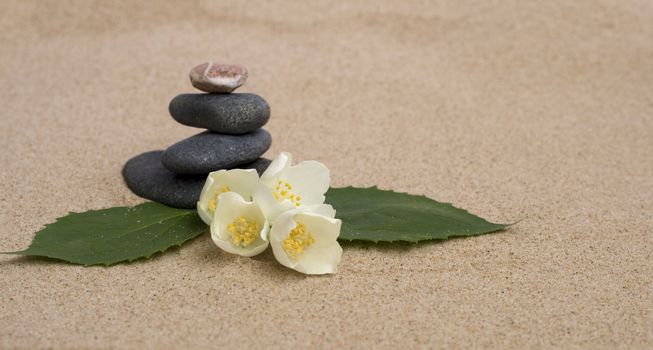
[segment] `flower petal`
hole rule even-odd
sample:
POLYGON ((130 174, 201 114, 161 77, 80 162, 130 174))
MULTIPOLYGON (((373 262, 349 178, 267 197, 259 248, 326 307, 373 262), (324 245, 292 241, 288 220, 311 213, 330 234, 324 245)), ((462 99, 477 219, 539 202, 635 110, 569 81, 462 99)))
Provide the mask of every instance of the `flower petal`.
POLYGON ((251 200, 252 193, 256 186, 259 180, 258 172, 254 169, 232 169, 227 171, 226 176, 226 186, 230 188, 231 191, 239 193, 243 198, 247 200, 251 200))
POLYGON ((209 202, 213 196, 210 192, 213 188, 214 179, 210 174, 207 178, 200 195, 199 201, 197 203, 197 210, 199 215, 204 222, 209 226, 213 220, 213 213, 208 210, 209 202))
POLYGON ((270 188, 273 188, 278 180, 280 175, 289 167, 292 161, 292 155, 287 152, 282 152, 273 160, 265 171, 261 176, 261 182, 270 188))
POLYGON ((270 230, 270 235, 269 240, 276 260, 281 264, 289 268, 294 269, 297 263, 289 258, 282 246, 283 241, 287 238, 291 230, 295 228, 297 224, 293 219, 297 211, 288 211, 279 216, 277 220, 270 230))
POLYGON ((328 168, 322 163, 315 161, 304 161, 295 166, 291 166, 281 175, 281 179, 293 185, 293 193, 302 197, 301 201, 302 205, 311 205, 324 203, 325 197, 324 195, 329 188, 330 180, 330 173, 328 168))
POLYGON ((226 189, 230 191, 236 192, 246 199, 249 200, 256 185, 259 179, 257 172, 253 169, 233 169, 231 170, 219 170, 209 174, 202 190, 197 206, 198 213, 204 222, 210 225, 213 220, 214 213, 209 208, 210 202, 215 198, 217 194, 226 189))
POLYGON ((331 218, 335 218, 336 211, 331 205, 327 204, 319 204, 315 205, 311 205, 303 206, 300 209, 301 212, 315 213, 316 214, 331 218))
POLYGON ((269 225, 257 203, 245 201, 240 195, 235 192, 226 192, 219 196, 215 217, 211 225, 211 237, 215 244, 226 252, 243 256, 254 256, 264 251, 268 245, 268 241, 261 237, 266 236, 269 225), (256 240, 244 247, 233 243, 231 234, 228 230, 228 225, 232 223, 241 216, 244 216, 250 220, 255 220, 262 229, 258 232, 256 240))
POLYGON ((271 191, 266 185, 260 183, 255 189, 253 193, 253 199, 259 206, 263 212, 267 220, 272 224, 273 224, 278 216, 284 212, 295 208, 294 204, 288 200, 278 202, 271 191))
POLYGON ((324 242, 328 242, 337 241, 341 227, 341 220, 328 217, 314 213, 306 212, 300 212, 295 215, 294 220, 305 224, 308 232, 313 232, 316 242, 316 246, 324 242))
POLYGON ((306 227, 306 231, 311 232, 315 241, 313 245, 307 248, 303 256, 298 262, 295 268, 297 271, 308 274, 318 274, 335 273, 341 258, 342 253, 342 249, 337 241, 341 227, 341 220, 327 217, 318 214, 305 212, 301 212, 295 215, 295 221, 303 223, 306 227))
POLYGON ((298 210, 292 210, 280 215, 272 227, 270 235, 270 241, 275 257, 282 265, 306 274, 317 274, 334 273, 342 255, 342 250, 337 241, 341 225, 340 220, 322 216, 318 214, 302 212, 298 210), (301 255, 291 259, 283 247, 283 243, 298 224, 303 224, 313 240, 312 244, 307 246, 301 255))
POLYGON ((310 248, 310 252, 306 251, 306 256, 299 261, 295 267, 297 271, 307 274, 322 274, 335 273, 337 270, 337 266, 340 262, 343 250, 336 240, 325 246, 319 247, 317 245, 310 248))

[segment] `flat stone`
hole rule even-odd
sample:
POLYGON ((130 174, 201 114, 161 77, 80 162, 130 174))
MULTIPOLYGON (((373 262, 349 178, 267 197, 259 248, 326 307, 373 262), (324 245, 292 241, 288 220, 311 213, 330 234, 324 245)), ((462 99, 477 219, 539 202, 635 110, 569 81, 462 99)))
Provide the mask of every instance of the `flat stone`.
POLYGON ((230 135, 207 132, 200 133, 177 143, 166 149, 162 157, 162 164, 169 170, 178 174, 204 174, 221 169, 228 169, 252 162, 259 158, 271 145, 271 135, 263 129, 258 129, 251 133, 240 135, 230 135))
POLYGON ((250 163, 235 167, 241 169, 255 169, 259 175, 260 176, 267 169, 271 162, 272 161, 266 158, 260 158, 250 163))
MULTIPOLYGON (((123 168, 122 173, 124 180, 132 192, 141 197, 174 207, 191 209, 195 207, 208 174, 198 175, 181 175, 175 174, 163 167, 161 160, 164 150, 146 152, 134 157, 127 162, 123 168)), ((267 159, 261 158, 251 163, 239 167, 245 169, 255 168, 260 176, 271 162, 267 159)))
POLYGON ((270 117, 270 106, 263 98, 257 95, 248 93, 240 94, 181 94, 172 99, 169 105, 169 111, 171 115, 177 122, 189 126, 203 128, 217 133, 234 134, 241 134, 251 132, 265 125, 270 117))
POLYGON ((242 65, 235 65, 221 64, 213 62, 206 62, 195 67, 190 71, 189 75, 192 85, 199 90, 211 93, 229 93, 233 91, 244 84, 248 77, 248 72, 246 67, 242 65))
POLYGON ((151 151, 136 156, 128 161, 123 168, 122 173, 124 180, 132 192, 141 197, 161 203, 169 206, 181 208, 195 208, 197 202, 201 191, 206 179, 206 175, 187 176, 174 174, 165 168, 160 161, 164 151, 151 151))

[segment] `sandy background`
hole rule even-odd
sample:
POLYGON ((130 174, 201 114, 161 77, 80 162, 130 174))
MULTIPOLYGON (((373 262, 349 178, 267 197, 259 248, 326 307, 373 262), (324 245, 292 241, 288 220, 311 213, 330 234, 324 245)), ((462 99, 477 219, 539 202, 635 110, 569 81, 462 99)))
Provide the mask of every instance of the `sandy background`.
POLYGON ((196 348, 286 346, 409 348, 653 348, 653 114, 653 1, 505 1, 369 2, 352 4, 255 2, 166 4, 162 2, 20 1, 0 1, 0 251, 23 250, 41 227, 68 212, 141 203, 126 187, 119 173, 124 162, 137 153, 165 147, 199 131, 176 124, 167 114, 168 101, 178 93, 193 92, 186 74, 191 67, 210 58, 248 65, 251 77, 242 91, 260 93, 273 107, 268 129, 274 137, 269 157, 288 150, 299 159, 318 159, 330 166, 334 185, 377 185, 448 201, 496 222, 523 221, 507 232, 439 243, 393 247, 347 244, 338 275, 309 278, 279 266, 269 252, 253 260, 220 253, 206 235, 153 260, 108 268, 76 266, 0 255, 0 348, 196 348))

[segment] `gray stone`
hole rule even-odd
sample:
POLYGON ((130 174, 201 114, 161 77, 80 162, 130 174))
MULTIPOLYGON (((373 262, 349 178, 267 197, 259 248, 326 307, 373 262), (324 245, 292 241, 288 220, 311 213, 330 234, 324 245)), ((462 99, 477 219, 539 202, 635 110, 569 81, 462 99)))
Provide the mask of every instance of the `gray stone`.
POLYGON ((270 108, 267 102, 258 95, 246 93, 240 94, 181 94, 172 99, 169 105, 169 111, 171 115, 177 122, 189 126, 207 129, 214 132, 228 134, 241 134, 251 132, 266 124, 270 116, 270 108))
POLYGON ((162 163, 169 170, 178 174, 204 174, 221 169, 228 169, 252 162, 259 158, 271 145, 271 135, 263 129, 259 129, 251 133, 240 135, 230 135, 207 132, 200 133, 170 146, 164 153, 162 157, 162 163))
POLYGON ((161 165, 161 158, 164 151, 151 151, 139 155, 129 160, 125 165, 122 172, 125 181, 128 187, 138 196, 164 204, 169 206, 181 208, 195 208, 201 191, 206 179, 206 175, 187 176, 174 174, 161 165))
POLYGON ((253 162, 243 165, 237 167, 235 168, 244 169, 253 169, 257 170, 258 174, 261 175, 267 168, 270 164, 271 160, 264 158, 259 158, 253 162))
MULTIPOLYGON (((199 175, 177 175, 164 168, 161 162, 163 151, 152 151, 135 156, 126 163, 122 171, 124 179, 128 187, 138 196, 174 207, 191 209, 195 207, 204 184, 206 180, 207 174, 199 175)), ((240 168, 247 169, 254 168, 261 175, 270 163, 268 159, 261 158, 251 163, 240 166, 240 168)))
POLYGON ((206 62, 195 67, 190 71, 189 76, 193 86, 202 91, 213 93, 229 93, 244 84, 248 76, 248 72, 246 67, 242 65, 235 65, 221 64, 213 62, 206 62))

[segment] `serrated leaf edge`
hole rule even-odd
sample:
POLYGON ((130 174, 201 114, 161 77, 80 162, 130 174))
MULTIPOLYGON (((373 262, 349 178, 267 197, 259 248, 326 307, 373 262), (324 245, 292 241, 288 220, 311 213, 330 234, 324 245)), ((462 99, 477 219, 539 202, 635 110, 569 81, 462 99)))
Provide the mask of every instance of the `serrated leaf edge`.
MULTIPOLYGON (((143 259, 147 260, 155 255, 163 253, 168 250, 176 247, 180 248, 183 244, 199 236, 208 229, 208 227, 197 234, 182 241, 178 244, 171 245, 164 249, 152 253, 146 256, 142 256, 113 262, 100 262, 89 264, 85 264, 71 261, 44 254, 30 254, 28 251, 34 242, 34 237, 28 247, 24 250, 11 252, 0 252, 0 254, 7 255, 20 255, 34 257, 42 257, 59 261, 75 265, 81 265, 85 267, 102 265, 106 267, 124 263, 131 263, 131 262, 143 259)), ((101 209, 94 209, 83 212, 77 212, 69 211, 66 215, 56 218, 55 221, 44 225, 43 228, 35 232, 35 236, 41 231, 45 230, 48 226, 52 225, 69 216, 75 214, 82 214, 92 212, 97 212, 109 209, 120 209, 125 208, 127 209, 136 207, 136 206, 127 206, 113 207, 101 209)), ((182 218, 190 214, 193 214, 194 210, 190 209, 184 213, 166 218, 161 221, 178 217, 182 218)), ((145 202, 138 205, 149 203, 145 202)))
POLYGON ((428 197, 424 195, 414 194, 406 192, 402 192, 393 190, 392 189, 388 190, 377 188, 379 187, 375 185, 368 187, 356 187, 351 185, 344 187, 334 187, 334 189, 363 189, 367 190, 371 189, 383 192, 389 192, 424 198, 425 199, 448 205, 456 209, 463 211, 468 214, 475 216, 493 225, 501 226, 495 230, 468 235, 448 235, 442 238, 438 237, 419 239, 412 240, 408 239, 398 239, 376 240, 350 238, 342 238, 338 237, 338 241, 351 242, 370 242, 377 244, 380 242, 403 242, 416 243, 428 241, 443 240, 447 240, 453 237, 467 237, 483 235, 505 230, 510 227, 522 221, 522 219, 510 224, 499 224, 491 222, 477 215, 472 213, 466 209, 457 207, 449 202, 440 202, 428 197))

